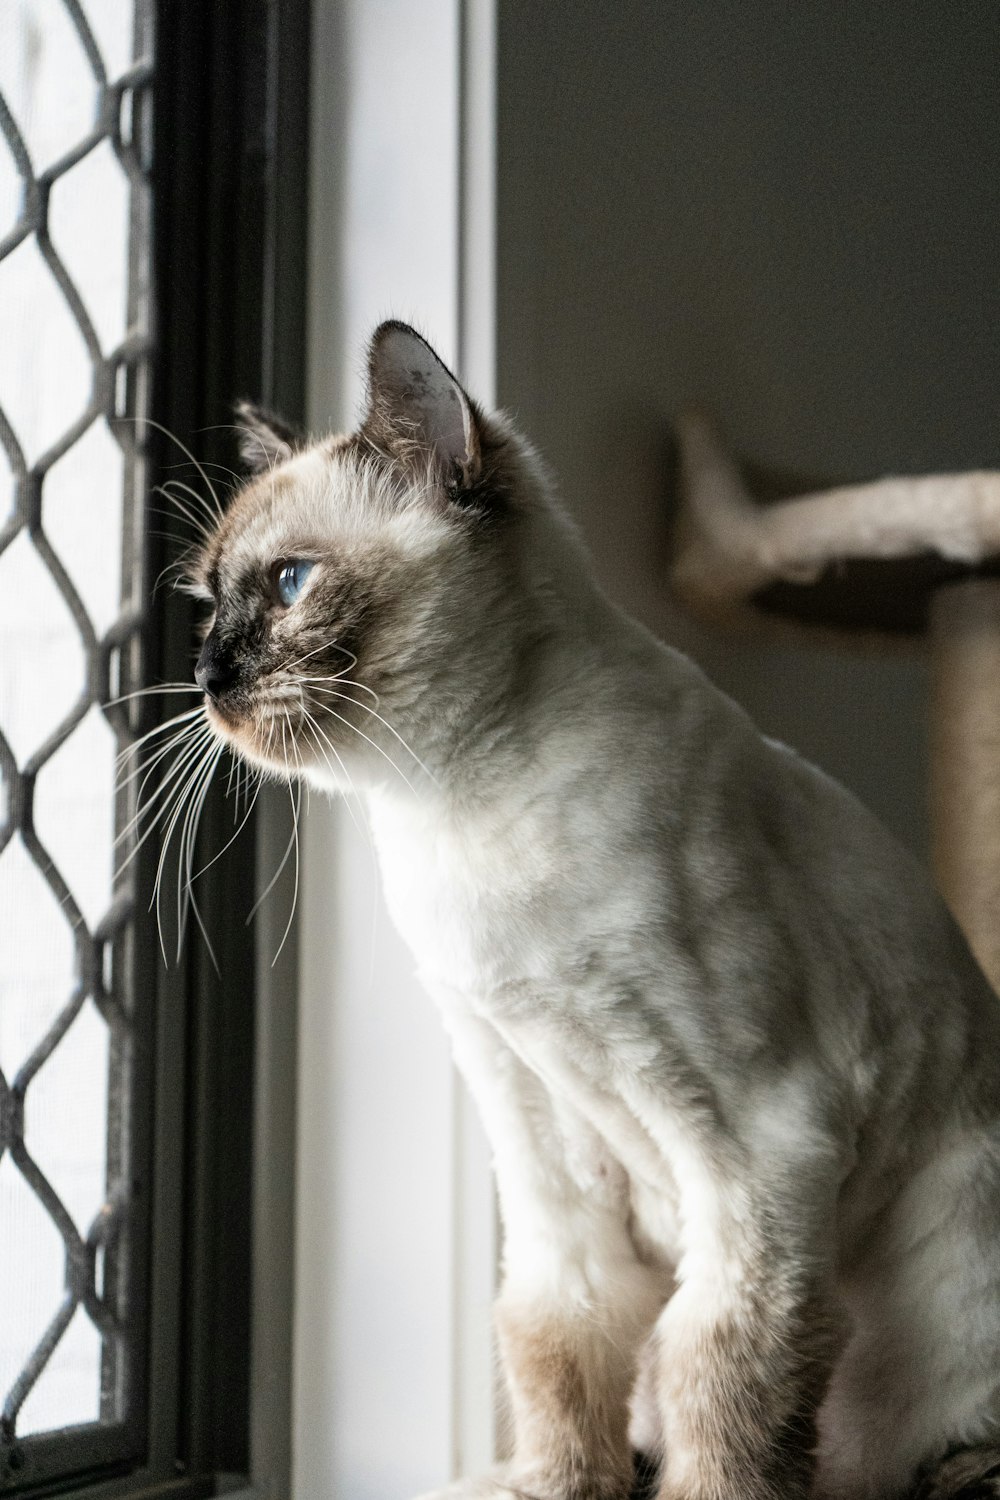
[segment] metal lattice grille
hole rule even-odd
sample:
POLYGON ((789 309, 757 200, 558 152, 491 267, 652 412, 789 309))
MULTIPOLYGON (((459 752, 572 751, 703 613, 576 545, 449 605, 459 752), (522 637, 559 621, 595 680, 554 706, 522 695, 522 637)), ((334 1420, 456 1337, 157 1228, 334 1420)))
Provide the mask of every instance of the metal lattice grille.
MULTIPOLYGON (((138 1363, 134 1214, 134 1078, 138 1017, 134 980, 134 867, 115 871, 115 841, 131 815, 132 790, 116 790, 115 758, 134 741, 137 713, 126 698, 140 679, 146 414, 151 354, 149 322, 150 16, 147 0, 4 0, 0 21, 0 461, 0 572, 0 1489, 75 1466, 50 1436, 63 1429, 122 1430, 133 1405, 130 1382, 138 1363)), ((83 1443, 75 1463, 111 1451, 83 1443)))

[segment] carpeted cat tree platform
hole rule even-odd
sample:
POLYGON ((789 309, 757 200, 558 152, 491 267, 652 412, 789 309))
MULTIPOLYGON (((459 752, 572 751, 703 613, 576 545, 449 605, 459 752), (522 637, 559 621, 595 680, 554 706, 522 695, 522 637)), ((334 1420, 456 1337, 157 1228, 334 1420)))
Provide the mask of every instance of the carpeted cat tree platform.
POLYGON ((924 642, 930 658, 931 809, 934 859, 938 883, 991 981, 1000 991, 1000 471, 890 479, 806 493, 764 472, 741 471, 726 454, 710 424, 700 414, 686 413, 677 422, 681 490, 670 575, 675 594, 697 617, 741 628, 786 622, 861 643, 924 642))

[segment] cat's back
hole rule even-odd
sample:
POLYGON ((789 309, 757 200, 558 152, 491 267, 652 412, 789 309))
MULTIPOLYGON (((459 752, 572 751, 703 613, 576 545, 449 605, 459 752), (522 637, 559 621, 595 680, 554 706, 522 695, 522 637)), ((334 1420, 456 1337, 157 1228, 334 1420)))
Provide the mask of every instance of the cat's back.
POLYGON ((703 975, 725 989, 728 971, 740 969, 742 989, 748 984, 743 952, 760 954, 760 984, 771 983, 775 967, 795 976, 800 1000, 841 1007, 884 993, 886 1006, 922 1008, 938 976, 950 991, 967 989, 978 1008, 994 1009, 991 996, 924 869, 854 796, 793 752, 762 735, 742 709, 713 687, 694 664, 615 611, 595 634, 540 665, 512 712, 503 743, 493 743, 476 778, 454 799, 419 805, 398 795, 375 810, 388 899, 424 966, 452 960, 462 983, 570 968, 601 946, 611 962, 663 964, 664 950, 696 958, 703 975))

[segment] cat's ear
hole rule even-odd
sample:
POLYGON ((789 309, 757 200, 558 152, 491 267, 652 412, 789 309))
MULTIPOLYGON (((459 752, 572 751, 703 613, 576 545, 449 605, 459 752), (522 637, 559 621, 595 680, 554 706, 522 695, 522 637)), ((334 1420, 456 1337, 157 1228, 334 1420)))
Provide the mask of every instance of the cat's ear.
POLYGON ((262 407, 243 399, 235 405, 240 456, 248 470, 254 474, 269 470, 291 458, 302 444, 301 435, 288 423, 262 407))
POLYGON ((428 343, 408 325, 390 320, 377 327, 369 347, 368 402, 362 430, 378 447, 418 463, 432 457, 448 487, 459 492, 471 490, 480 478, 481 458, 480 417, 473 403, 428 343))

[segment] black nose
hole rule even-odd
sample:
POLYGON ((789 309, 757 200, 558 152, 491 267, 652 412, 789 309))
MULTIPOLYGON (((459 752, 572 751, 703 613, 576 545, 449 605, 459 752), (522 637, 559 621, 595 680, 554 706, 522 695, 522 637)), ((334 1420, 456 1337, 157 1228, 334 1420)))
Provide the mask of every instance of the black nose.
POLYGON ((213 700, 219 699, 236 681, 238 670, 233 655, 224 649, 214 634, 210 634, 204 644, 195 669, 195 682, 213 700))

